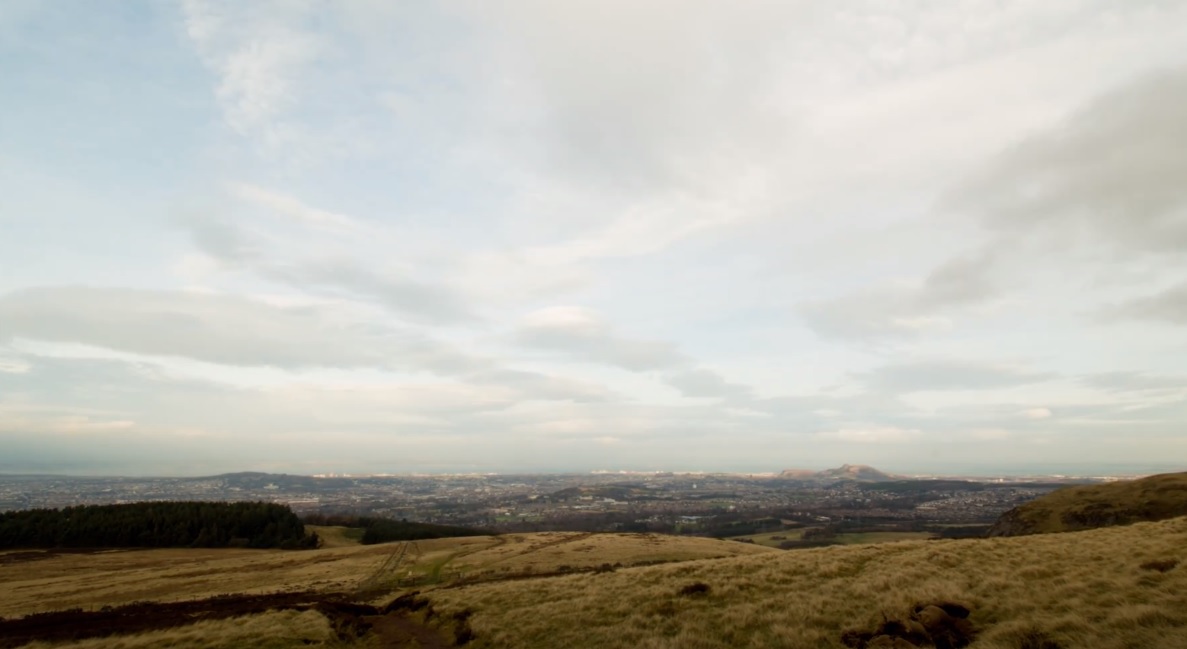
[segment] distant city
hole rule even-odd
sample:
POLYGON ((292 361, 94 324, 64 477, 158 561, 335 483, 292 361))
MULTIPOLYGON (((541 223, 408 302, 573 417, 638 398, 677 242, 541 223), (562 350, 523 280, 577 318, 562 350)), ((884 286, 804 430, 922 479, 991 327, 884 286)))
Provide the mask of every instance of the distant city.
POLYGON ((826 471, 792 470, 759 474, 603 471, 582 474, 346 475, 337 474, 297 475, 248 472, 195 478, 74 477, 41 475, 0 475, 0 511, 168 500, 262 501, 286 504, 300 515, 362 515, 480 527, 498 531, 584 530, 589 531, 645 531, 729 536, 760 531, 764 520, 778 526, 790 523, 909 530, 937 526, 983 526, 993 522, 1002 512, 1067 484, 1116 480, 1118 475, 1080 476, 1055 475, 1024 477, 984 476, 978 478, 889 475, 871 467, 847 465, 826 471))

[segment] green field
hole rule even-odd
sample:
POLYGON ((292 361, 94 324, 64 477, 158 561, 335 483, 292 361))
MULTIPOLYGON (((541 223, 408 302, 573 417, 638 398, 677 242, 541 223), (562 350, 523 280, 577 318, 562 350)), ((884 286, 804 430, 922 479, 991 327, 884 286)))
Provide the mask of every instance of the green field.
POLYGON ((871 532, 838 534, 836 540, 843 544, 850 545, 880 543, 913 540, 925 540, 935 537, 931 532, 912 532, 889 531, 885 532, 871 532))
POLYGON ((758 545, 777 548, 783 542, 789 540, 799 540, 807 528, 803 528, 758 534, 732 537, 726 540, 742 541, 749 540, 758 545))

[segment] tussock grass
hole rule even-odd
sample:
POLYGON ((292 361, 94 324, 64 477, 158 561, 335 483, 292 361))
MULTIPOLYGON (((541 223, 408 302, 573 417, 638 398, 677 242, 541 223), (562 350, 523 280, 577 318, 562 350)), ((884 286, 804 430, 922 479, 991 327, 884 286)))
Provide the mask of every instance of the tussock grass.
MULTIPOLYGON (((236 549, 168 549, 100 552, 89 554, 46 554, 49 558, 0 564, 0 616, 13 617, 32 613, 72 608, 95 609, 141 601, 179 601, 232 593, 259 594, 283 591, 351 592, 378 569, 401 544, 384 544, 368 546, 347 545, 300 552, 236 549)), ((421 585, 444 584, 462 575, 494 577, 553 572, 563 567, 586 569, 606 563, 625 565, 730 556, 773 551, 744 544, 710 539, 634 534, 541 533, 417 541, 397 577, 420 580, 421 585)))
POLYGON ((1187 518, 1060 535, 977 540, 915 541, 878 545, 838 547, 625 569, 606 574, 584 574, 524 582, 493 583, 437 591, 430 596, 444 610, 474 610, 470 620, 480 647, 608 647, 613 648, 840 647, 839 635, 848 628, 874 628, 884 614, 903 615, 917 602, 954 601, 973 608, 972 622, 983 631, 973 646, 978 649, 1187 647, 1187 570, 1150 571, 1140 567, 1145 562, 1187 556, 1187 518), (690 583, 705 583, 710 589, 701 597, 681 597, 681 589, 690 583))
POLYGON ((52 644, 37 642, 25 645, 25 649, 154 649, 161 647, 183 647, 187 649, 288 649, 298 647, 343 647, 334 634, 327 619, 319 613, 312 611, 299 612, 283 611, 223 620, 201 622, 178 628, 119 637, 97 638, 73 642, 52 644))
MULTIPOLYGON (((843 630, 875 628, 885 616, 902 616, 920 602, 955 602, 973 609, 969 619, 980 631, 973 649, 1187 649, 1187 517, 1158 522, 1064 534, 969 540, 911 541, 784 552, 733 542, 649 535, 528 534, 419 541, 406 570, 441 576, 439 583, 420 586, 442 619, 466 613, 476 647, 600 647, 630 649, 713 649, 729 647, 839 648, 843 630), (565 565, 588 568, 620 563, 621 569, 538 577, 565 565), (505 578, 474 583, 447 578, 454 572, 505 578)), ((6 589, 0 589, 3 610, 39 610, 38 593, 92 609, 111 602, 111 596, 146 599, 141 592, 165 592, 172 583, 176 598, 196 597, 208 592, 272 591, 287 587, 305 589, 358 583, 390 556, 395 546, 342 547, 301 553, 226 550, 150 551, 61 557, 2 566, 6 589), (114 581, 107 589, 79 590, 78 583, 99 584, 114 581), (71 600, 65 581, 76 580, 71 600)), ((99 647, 258 647, 337 646, 320 614, 288 612, 215 622, 126 638, 60 645, 54 649, 95 649, 99 647)), ((370 647, 367 637, 349 646, 370 647)))
POLYGON ((1013 536, 1027 534, 1073 531, 1128 524, 1143 521, 1157 521, 1187 515, 1187 472, 1149 476, 1145 478, 1100 484, 1072 486, 1060 489, 1010 510, 990 530, 990 535, 1013 536))

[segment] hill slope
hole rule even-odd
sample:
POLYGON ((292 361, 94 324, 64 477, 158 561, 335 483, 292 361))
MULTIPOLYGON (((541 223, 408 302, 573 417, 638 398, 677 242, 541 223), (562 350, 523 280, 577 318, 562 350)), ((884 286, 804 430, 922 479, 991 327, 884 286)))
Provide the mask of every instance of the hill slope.
POLYGON ((900 615, 920 602, 953 601, 973 609, 969 621, 979 630, 971 649, 1075 648, 1118 649, 1129 647, 1187 648, 1187 544, 1187 519, 1181 519, 1060 535, 950 541, 925 541, 838 547, 626 569, 612 573, 566 576, 528 582, 489 583, 428 593, 443 614, 467 609, 478 647, 587 647, 671 649, 711 649, 731 647, 844 647, 840 637, 848 629, 873 629, 885 615, 900 615), (705 585, 702 594, 690 594, 695 584, 705 585))
POLYGON ((988 536, 1015 536, 1031 534, 1074 531, 1135 523, 1141 521, 1157 521, 1187 514, 1187 472, 1151 476, 1136 480, 1093 485, 1085 485, 1063 488, 1015 508, 1003 514, 989 531, 988 536))
MULTIPOLYGON (((537 534, 421 542, 412 569, 423 573, 443 564, 482 579, 443 580, 414 587, 432 602, 433 617, 373 617, 375 623, 404 623, 407 634, 420 633, 418 644, 383 641, 377 630, 343 637, 330 609, 305 607, 121 637, 118 646, 132 648, 163 646, 190 649, 226 646, 286 649, 299 647, 452 646, 455 639, 443 631, 441 644, 430 644, 427 631, 440 621, 466 620, 468 647, 586 647, 670 649, 713 649, 731 647, 805 647, 841 649, 846 630, 875 628, 885 616, 900 616, 920 602, 949 602, 969 607, 976 637, 970 649, 1125 649, 1134 647, 1187 648, 1187 518, 1066 534, 953 541, 924 541, 786 552, 762 551, 746 544, 646 535, 537 534), (551 571, 562 561, 577 567, 617 561, 625 567, 558 575, 551 571), (653 565, 638 560, 648 553, 657 558, 723 557, 653 565)), ((0 593, 0 615, 73 606, 94 610, 113 599, 186 599, 216 593, 320 587, 341 591, 384 563, 383 545, 295 553, 239 550, 161 550, 44 558, 31 564, 0 558, 9 588, 0 593)), ((107 649, 114 638, 36 645, 40 649, 107 649)))

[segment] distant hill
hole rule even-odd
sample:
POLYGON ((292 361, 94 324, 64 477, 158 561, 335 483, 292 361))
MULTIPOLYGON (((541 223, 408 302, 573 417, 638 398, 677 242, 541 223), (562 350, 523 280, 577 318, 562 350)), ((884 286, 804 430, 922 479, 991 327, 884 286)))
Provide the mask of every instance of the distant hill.
POLYGON ((1187 515, 1187 472, 1157 475, 1135 480, 1092 485, 1083 485, 1063 488, 1006 512, 989 530, 988 536, 1015 536, 1056 532, 1066 532, 1121 525, 1126 525, 1142 521, 1155 521, 1187 515))
POLYGON ((838 468, 815 471, 799 469, 791 469, 785 470, 780 474, 781 478, 797 480, 826 482, 834 481, 879 482, 893 480, 893 476, 866 465, 855 465, 845 464, 838 468))

